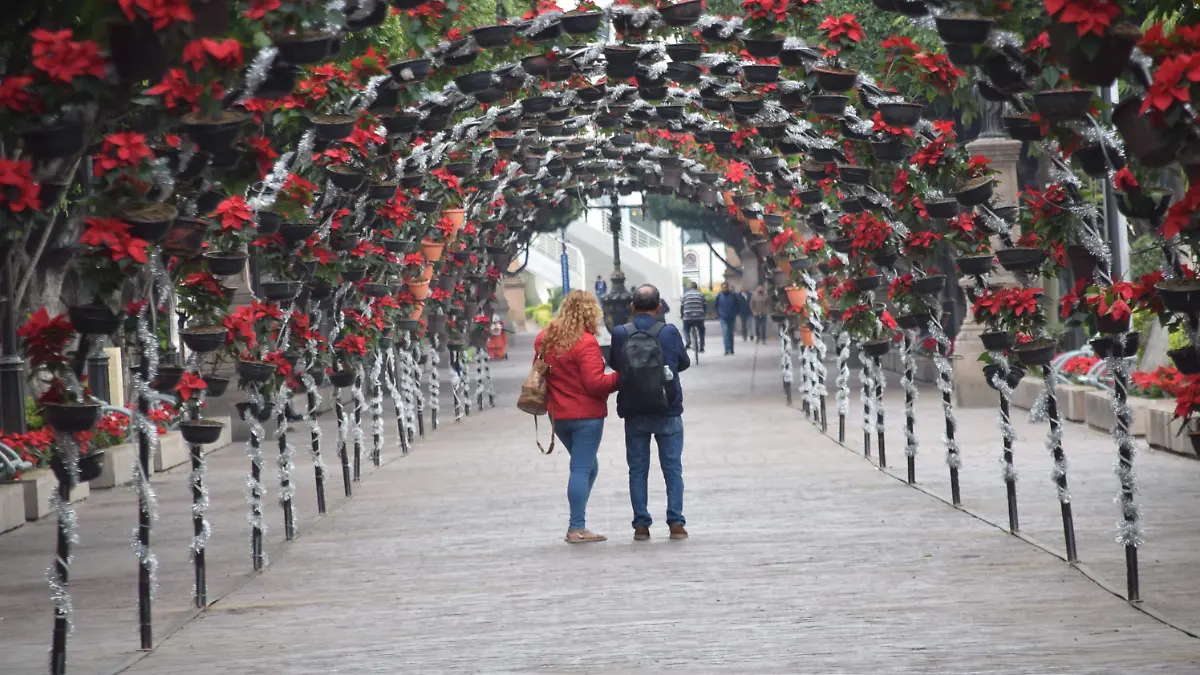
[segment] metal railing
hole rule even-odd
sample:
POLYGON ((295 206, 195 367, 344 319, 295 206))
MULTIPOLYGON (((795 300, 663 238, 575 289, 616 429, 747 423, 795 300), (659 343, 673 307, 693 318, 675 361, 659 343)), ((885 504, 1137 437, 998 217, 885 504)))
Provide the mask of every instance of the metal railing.
MULTIPOLYGON (((539 234, 533 238, 530 244, 531 250, 540 254, 558 264, 562 252, 563 240, 557 236, 546 234, 539 234)), ((572 285, 575 288, 583 288, 587 278, 584 257, 581 250, 570 242, 566 242, 566 250, 572 285)))

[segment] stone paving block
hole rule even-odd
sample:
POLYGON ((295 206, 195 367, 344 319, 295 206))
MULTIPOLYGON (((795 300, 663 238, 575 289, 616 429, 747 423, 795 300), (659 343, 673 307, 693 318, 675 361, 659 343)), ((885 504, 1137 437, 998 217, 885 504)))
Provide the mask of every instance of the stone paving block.
POLYGON ((25 510, 25 488, 21 484, 11 483, 0 483, 0 533, 6 532, 22 526, 26 523, 25 510))

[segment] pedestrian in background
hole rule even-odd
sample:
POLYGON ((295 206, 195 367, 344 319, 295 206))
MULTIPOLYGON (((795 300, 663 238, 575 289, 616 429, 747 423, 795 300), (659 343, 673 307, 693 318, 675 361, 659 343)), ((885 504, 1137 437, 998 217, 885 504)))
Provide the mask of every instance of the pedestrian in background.
POLYGON ((757 343, 766 344, 767 338, 767 319, 770 312, 771 306, 769 299, 764 286, 759 284, 756 288, 750 299, 751 311, 754 319, 755 327, 755 338, 757 343))
POLYGON ((607 282, 598 274, 594 286, 595 296, 598 298, 603 298, 607 292, 607 282))
POLYGON ((751 332, 750 325, 753 319, 752 311, 750 306, 751 294, 748 290, 744 289, 737 293, 739 304, 739 316, 742 330, 743 342, 748 341, 751 332))
POLYGON ((705 351, 705 327, 704 322, 707 309, 706 299, 698 289, 696 282, 689 282, 689 286, 681 298, 681 317, 683 321, 685 345, 688 349, 692 349, 692 328, 696 330, 698 343, 696 347, 700 353, 705 351))
POLYGON ((740 314, 740 302, 736 294, 731 291, 728 283, 722 283, 720 292, 715 299, 715 309, 721 325, 725 356, 734 354, 734 336, 737 320, 740 314))

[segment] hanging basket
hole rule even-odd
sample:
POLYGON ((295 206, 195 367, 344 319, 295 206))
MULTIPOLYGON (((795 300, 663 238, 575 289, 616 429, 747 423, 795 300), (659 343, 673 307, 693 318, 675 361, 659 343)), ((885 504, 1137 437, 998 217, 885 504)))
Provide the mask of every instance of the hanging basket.
POLYGON ((1057 341, 1050 339, 1041 339, 1014 346, 1013 351, 1023 365, 1031 367, 1040 367, 1049 364, 1053 359, 1058 348, 1057 341))
POLYGON ((862 347, 862 351, 869 356, 873 358, 879 358, 885 355, 890 351, 891 339, 882 339, 863 343, 862 347))
POLYGON ((276 364, 253 361, 239 360, 236 369, 239 379, 245 383, 259 384, 268 381, 276 370, 276 364))
POLYGON ((191 351, 199 353, 208 353, 218 350, 225 344, 228 331, 224 326, 216 325, 210 325, 187 328, 180 331, 180 337, 182 341, 191 351))
POLYGON ((808 294, 807 289, 800 287, 790 286, 785 289, 786 295, 791 306, 796 307, 803 307, 807 304, 808 294))
POLYGON ((97 305, 75 306, 68 307, 67 313, 72 325, 81 335, 110 335, 116 332, 121 325, 123 315, 113 311, 107 306, 96 304, 97 305))
POLYGON ((76 403, 45 403, 43 407, 45 422, 55 431, 62 434, 73 434, 89 430, 97 423, 101 406, 97 403, 80 404, 76 403))
POLYGON ((205 445, 214 443, 218 441, 224 428, 224 423, 218 420, 208 419, 195 420, 179 422, 179 430, 185 442, 191 445, 205 445))

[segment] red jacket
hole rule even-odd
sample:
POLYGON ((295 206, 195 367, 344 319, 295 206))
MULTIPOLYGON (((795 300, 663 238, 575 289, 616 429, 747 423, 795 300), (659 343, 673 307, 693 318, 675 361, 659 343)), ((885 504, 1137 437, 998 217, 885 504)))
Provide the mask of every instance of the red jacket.
MULTIPOLYGON (((549 416, 556 420, 590 419, 606 417, 608 412, 607 398, 617 388, 618 373, 605 374, 605 367, 601 351, 595 336, 585 332, 571 348, 561 355, 546 354, 545 360, 551 366, 547 377, 548 400, 547 404, 549 416)), ((535 339, 535 354, 540 353, 544 332, 535 339)))

